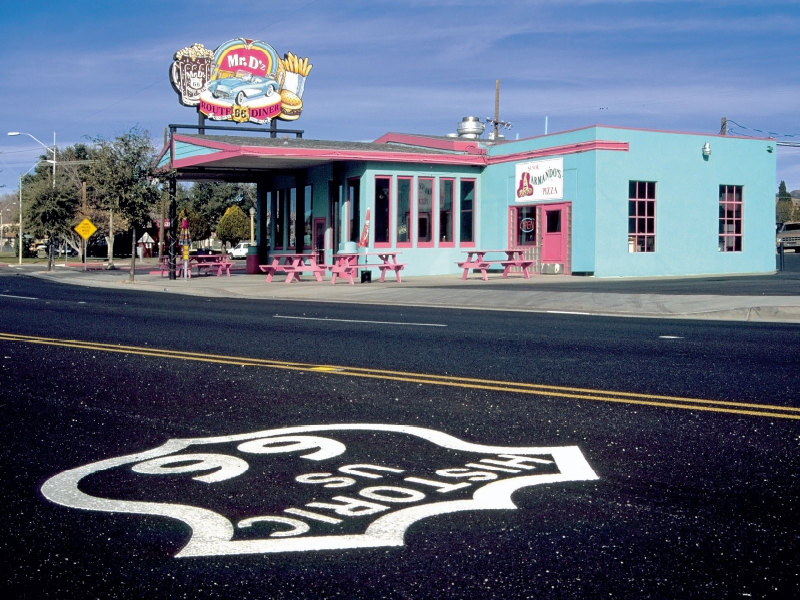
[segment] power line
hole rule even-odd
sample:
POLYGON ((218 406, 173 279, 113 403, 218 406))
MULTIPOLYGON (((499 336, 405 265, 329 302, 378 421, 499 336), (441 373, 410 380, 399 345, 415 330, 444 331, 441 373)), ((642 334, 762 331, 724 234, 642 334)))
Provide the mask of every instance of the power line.
MULTIPOLYGON (((800 134, 783 134, 774 132, 766 131, 754 128, 747 127, 740 124, 731 119, 727 119, 728 123, 732 123, 738 127, 744 129, 776 137, 792 137, 790 138, 800 137, 800 134)), ((753 137, 751 136, 745 136, 748 137, 753 137)))

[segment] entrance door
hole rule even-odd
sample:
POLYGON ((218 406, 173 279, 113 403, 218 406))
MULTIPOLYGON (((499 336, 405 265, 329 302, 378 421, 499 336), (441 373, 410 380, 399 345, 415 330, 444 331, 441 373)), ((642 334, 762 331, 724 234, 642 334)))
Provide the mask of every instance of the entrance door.
POLYGON ((565 273, 568 261, 567 250, 569 204, 559 204, 557 205, 542 205, 542 237, 541 260, 543 265, 542 272, 557 273, 565 273))
POLYGON ((314 218, 313 239, 312 243, 318 264, 325 264, 325 242, 326 222, 326 218, 314 218))

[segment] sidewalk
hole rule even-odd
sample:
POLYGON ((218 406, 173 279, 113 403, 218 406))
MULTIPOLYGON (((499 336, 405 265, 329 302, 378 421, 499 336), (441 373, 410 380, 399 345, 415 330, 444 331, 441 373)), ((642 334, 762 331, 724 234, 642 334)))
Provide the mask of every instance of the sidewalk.
POLYGON ((128 283, 129 270, 95 270, 83 272, 80 267, 59 267, 47 274, 40 265, 18 267, 12 264, 2 269, 4 273, 14 271, 74 285, 210 297, 434 307, 456 309, 559 313, 628 317, 669 318, 767 322, 800 323, 800 253, 787 272, 774 275, 608 280, 576 277, 536 276, 527 281, 519 276, 503 279, 500 274, 491 274, 488 283, 473 275, 465 282, 457 275, 430 277, 403 277, 403 283, 398 285, 390 274, 384 284, 376 282, 352 285, 342 282, 331 286, 329 276, 321 285, 308 276, 302 282, 285 285, 282 276, 267 284, 263 275, 248 275, 234 272, 231 277, 204 276, 174 281, 148 273, 157 268, 157 261, 145 261, 137 267, 135 283, 128 283))

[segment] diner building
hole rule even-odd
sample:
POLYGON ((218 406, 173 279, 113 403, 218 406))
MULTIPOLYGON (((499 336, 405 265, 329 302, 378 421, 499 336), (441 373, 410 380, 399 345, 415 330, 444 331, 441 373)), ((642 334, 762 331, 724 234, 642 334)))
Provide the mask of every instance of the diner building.
POLYGON ((611 277, 640 277, 767 273, 775 271, 774 221, 776 162, 775 141, 722 135, 643 130, 599 125, 517 140, 488 139, 476 131, 446 136, 389 133, 370 143, 316 140, 277 134, 269 137, 188 133, 174 125, 159 165, 172 168, 180 181, 213 180, 257 182, 257 239, 261 262, 268 252, 316 252, 319 260, 330 264, 334 253, 365 243, 366 251, 397 251, 408 276, 456 274, 468 251, 520 248, 533 263, 532 272, 543 275, 611 277))

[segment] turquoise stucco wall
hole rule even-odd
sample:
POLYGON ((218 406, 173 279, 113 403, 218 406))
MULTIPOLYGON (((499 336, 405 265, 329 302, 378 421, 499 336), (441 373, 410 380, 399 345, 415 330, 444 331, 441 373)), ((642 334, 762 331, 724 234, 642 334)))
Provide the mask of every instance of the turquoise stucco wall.
MULTIPOLYGON (((456 206, 458 202, 459 182, 461 178, 476 180, 476 202, 475 231, 476 247, 480 246, 482 222, 482 192, 480 186, 481 169, 473 167, 454 167, 443 165, 419 165, 388 163, 370 163, 365 167, 361 188, 363 206, 369 207, 374 216, 374 181, 376 176, 392 176, 392 189, 397 190, 397 177, 431 177, 452 178, 456 180, 456 206)), ((465 260, 465 255, 457 240, 460 227, 459 213, 456 209, 454 230, 456 239, 454 247, 442 247, 434 234, 433 247, 427 248, 414 246, 397 248, 402 254, 398 257, 398 261, 407 264, 402 274, 415 276, 420 275, 455 274, 460 272, 455 262, 465 260)), ((393 210, 391 232, 392 248, 395 248, 396 224, 396 205, 393 191, 393 210)), ((374 251, 374 226, 370 232, 370 243, 368 251, 374 251)), ((434 206, 438 208, 438 186, 434 184, 434 206)), ((416 223, 416 205, 412 211, 412 221, 416 223)), ((438 214, 435 215, 433 226, 438 228, 438 214)), ((416 190, 416 179, 411 188, 416 190)))
MULTIPOLYGON (((629 151, 597 150, 564 155, 564 202, 572 203, 572 271, 593 273, 597 277, 637 277, 740 273, 768 273, 774 271, 774 202, 776 167, 775 142, 698 134, 643 131, 608 127, 590 127, 584 129, 531 138, 488 147, 489 157, 568 145, 593 140, 628 142, 629 151), (652 253, 631 253, 628 249, 628 181, 656 181, 656 251, 652 253), (741 185, 744 189, 743 252, 730 253, 718 252, 718 198, 720 185, 741 185), (704 160, 701 148, 705 142, 711 143, 711 156, 704 160)), ((476 179, 475 248, 505 248, 508 242, 508 207, 523 205, 515 202, 514 161, 481 168, 389 163, 344 163, 344 178, 360 177, 361 229, 367 207, 374 218, 374 177, 391 176, 395 192, 398 177, 444 177, 456 179, 456 191, 461 178, 476 179)), ((408 263, 404 275, 459 274, 456 262, 464 260, 464 248, 458 243, 459 213, 456 209, 455 246, 443 248, 435 238, 431 248, 403 247, 398 261, 408 263)), ((329 218, 328 183, 334 174, 331 164, 307 170, 307 182, 313 189, 313 216, 329 218)), ((392 248, 396 248, 396 204, 393 196, 392 248)), ((374 251, 374 220, 368 250, 374 251)), ((433 200, 438 207, 438 185, 433 200)), ((437 228, 438 214, 432 225, 437 228)), ((280 184, 292 185, 288 179, 280 184)))
MULTIPOLYGON (((564 200, 516 203, 515 162, 500 163, 486 167, 482 176, 482 186, 484 202, 482 214, 484 237, 482 241, 485 247, 502 248, 508 246, 508 208, 512 206, 566 202, 572 203, 573 221, 572 271, 591 272, 595 270, 595 202, 596 152, 580 152, 582 153, 549 156, 542 159, 527 159, 517 162, 563 158, 564 170, 564 200)), ((526 139, 489 148, 489 156, 499 156, 579 143, 596 139, 595 128, 579 130, 526 139)))
POLYGON ((630 152, 597 152, 595 277, 689 275, 731 273, 766 273, 775 271, 774 227, 774 196, 776 169, 775 143, 767 140, 752 140, 710 135, 685 134, 598 128, 597 135, 602 139, 628 141, 630 152), (629 180, 656 181, 656 251, 652 253, 632 253, 628 251, 628 184, 629 180), (743 252, 718 252, 719 204, 719 185, 743 185, 743 252), (711 145, 711 156, 703 158, 702 145, 707 142, 711 145))

